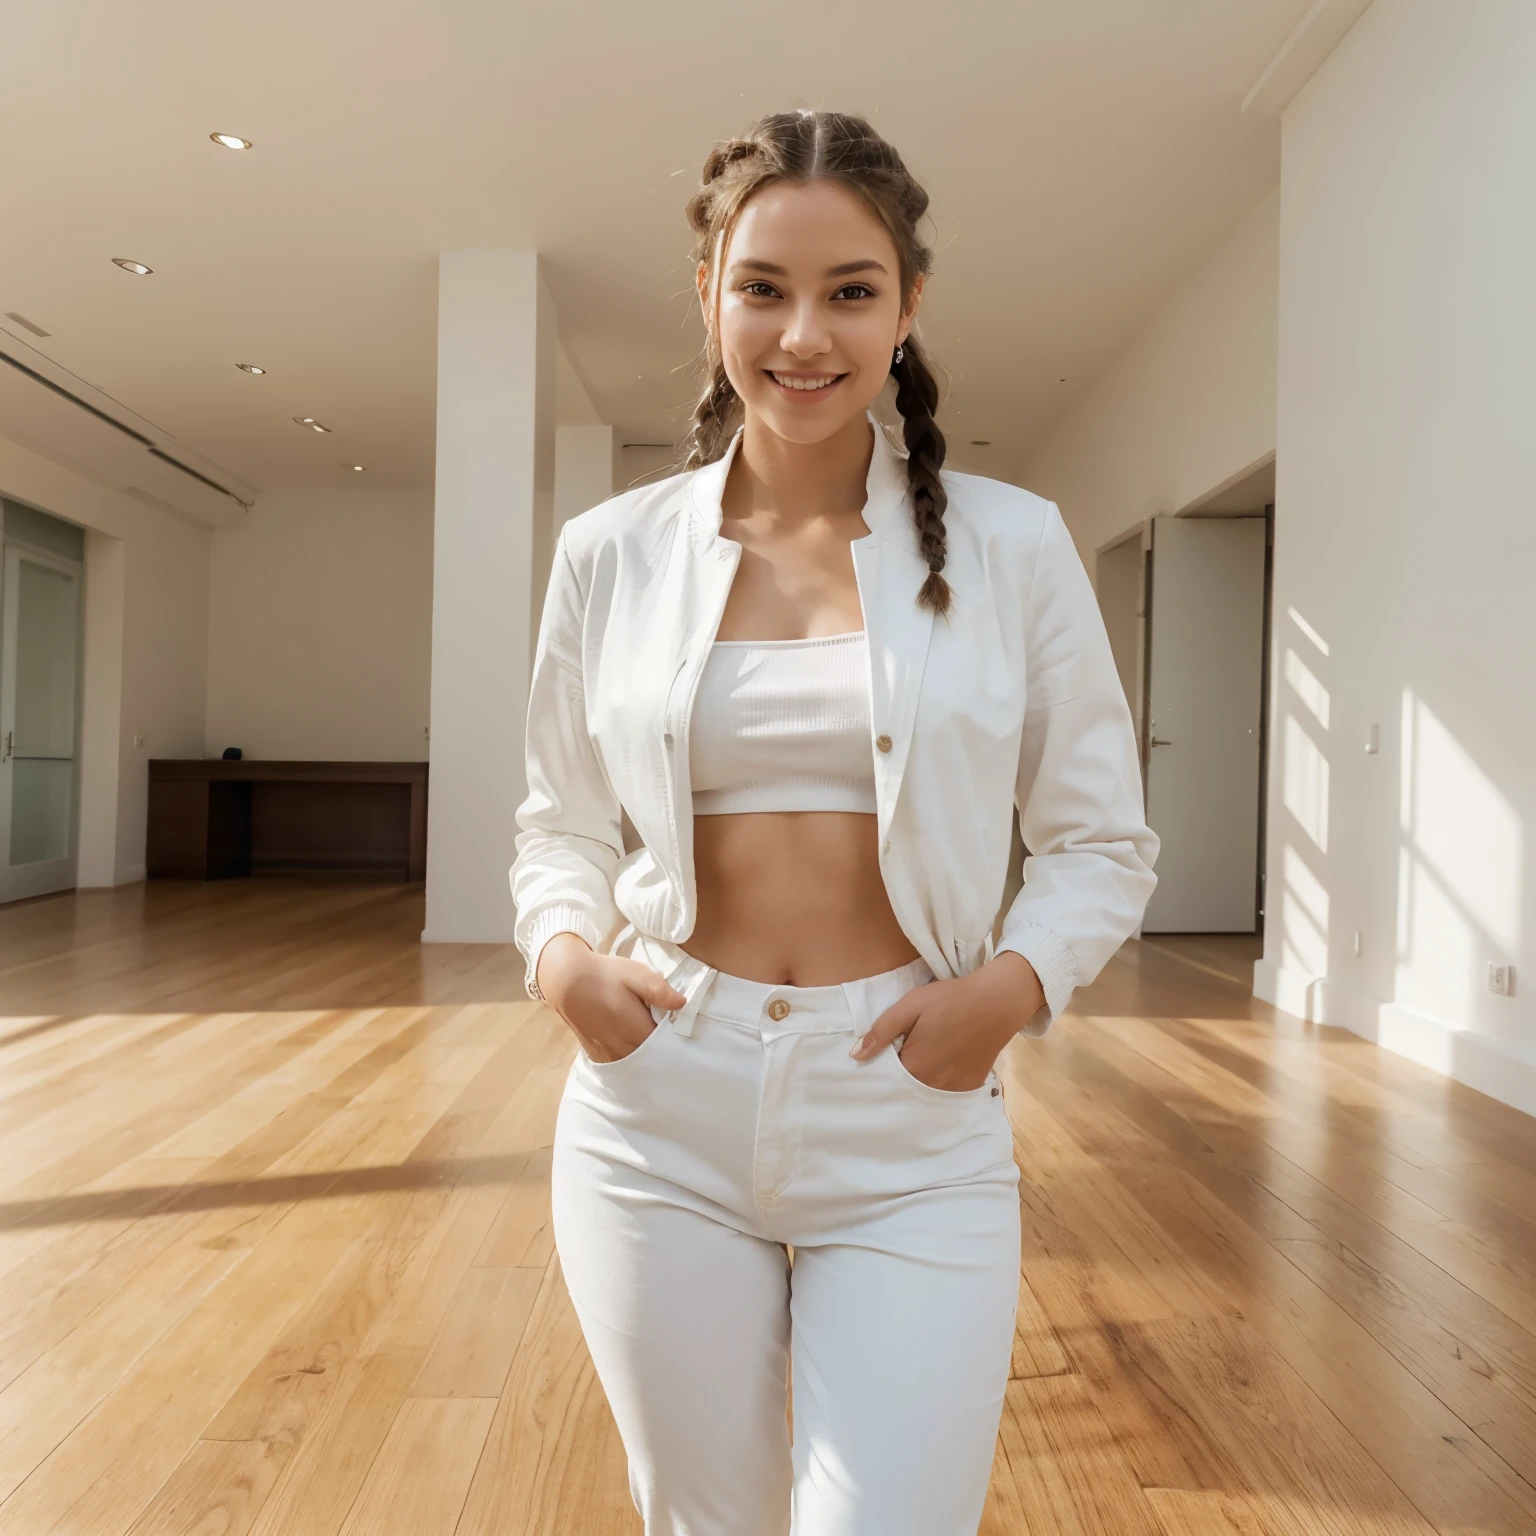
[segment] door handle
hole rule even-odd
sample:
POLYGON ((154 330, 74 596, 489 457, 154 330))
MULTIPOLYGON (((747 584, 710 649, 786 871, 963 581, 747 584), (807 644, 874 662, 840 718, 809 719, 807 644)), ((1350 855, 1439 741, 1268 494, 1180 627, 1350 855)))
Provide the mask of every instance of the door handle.
POLYGON ((1170 746, 1175 744, 1168 740, 1159 739, 1154 737, 1150 743, 1150 747, 1157 747, 1170 746))

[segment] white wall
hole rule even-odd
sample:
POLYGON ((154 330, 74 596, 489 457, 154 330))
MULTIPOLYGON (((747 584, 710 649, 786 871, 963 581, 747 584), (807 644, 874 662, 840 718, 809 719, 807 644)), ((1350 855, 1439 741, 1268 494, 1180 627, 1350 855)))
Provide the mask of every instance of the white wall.
POLYGON ((1274 453, 1279 225, 1279 192, 1255 208, 1116 360, 1087 389, 1031 450, 1022 483, 1056 502, 1092 572, 1092 551, 1150 515, 1181 511, 1243 475, 1274 453))
POLYGON ((209 531, 135 497, 111 490, 7 438, 0 438, 0 492, 87 528, 81 789, 80 884, 117 884, 144 876, 148 758, 202 755, 209 586, 209 531))
POLYGON ((566 521, 610 498, 615 492, 615 465, 618 452, 615 445, 615 428, 607 425, 561 425, 556 427, 554 528, 557 534, 566 521))
POLYGON ((1274 720, 1268 942, 1256 989, 1289 1008, 1346 1025, 1536 1113, 1536 634, 1530 583, 1536 564, 1536 282, 1536 89, 1536 7, 1527 0, 1377 0, 1285 114, 1283 130, 1274 720), (1517 996, 1495 997, 1485 983, 1490 959, 1517 965, 1517 996), (1371 723, 1380 723, 1380 753, 1363 751, 1371 723))
POLYGON ((424 761, 428 751, 433 556, 431 491, 281 490, 263 493, 242 528, 213 534, 206 704, 206 749, 215 757, 232 744, 252 758, 424 761))

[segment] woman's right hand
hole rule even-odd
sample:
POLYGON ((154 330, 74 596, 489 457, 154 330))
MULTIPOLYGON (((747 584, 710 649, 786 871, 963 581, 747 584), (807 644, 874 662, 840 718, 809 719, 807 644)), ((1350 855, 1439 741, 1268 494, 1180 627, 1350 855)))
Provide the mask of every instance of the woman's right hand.
POLYGON ((636 960, 594 953, 582 938, 569 932, 553 936, 540 952, 536 977, 538 988, 570 1028, 588 1057, 596 1063, 612 1063, 634 1052, 656 1027, 650 1011, 652 1006, 668 1011, 684 1006, 688 999, 654 970, 636 960))

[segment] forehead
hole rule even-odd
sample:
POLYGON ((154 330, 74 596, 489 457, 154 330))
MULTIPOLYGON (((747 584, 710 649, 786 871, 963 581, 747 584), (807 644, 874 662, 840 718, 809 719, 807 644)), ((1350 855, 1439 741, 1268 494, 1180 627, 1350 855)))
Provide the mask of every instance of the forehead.
POLYGON ((835 180, 819 180, 808 183, 774 182, 753 194, 742 208, 732 228, 724 255, 726 263, 748 257, 771 260, 787 268, 820 267, 854 259, 875 258, 895 270, 896 245, 882 222, 859 195, 835 180))

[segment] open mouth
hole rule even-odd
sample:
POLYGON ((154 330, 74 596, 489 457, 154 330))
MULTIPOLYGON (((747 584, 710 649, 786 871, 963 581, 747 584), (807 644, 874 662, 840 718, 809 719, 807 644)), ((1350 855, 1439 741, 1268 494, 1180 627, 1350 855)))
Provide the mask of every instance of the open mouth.
POLYGON ((767 375, 783 393, 808 400, 822 396, 839 384, 848 375, 836 373, 797 374, 765 370, 767 375))

